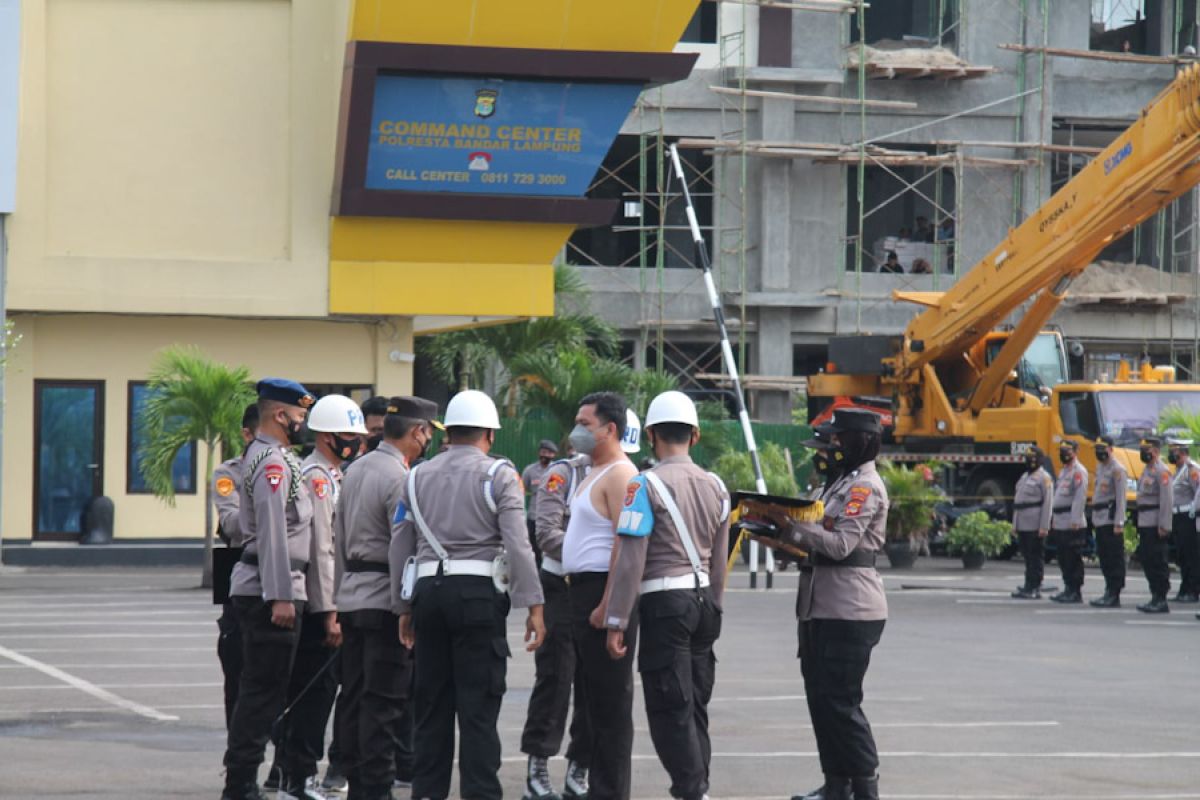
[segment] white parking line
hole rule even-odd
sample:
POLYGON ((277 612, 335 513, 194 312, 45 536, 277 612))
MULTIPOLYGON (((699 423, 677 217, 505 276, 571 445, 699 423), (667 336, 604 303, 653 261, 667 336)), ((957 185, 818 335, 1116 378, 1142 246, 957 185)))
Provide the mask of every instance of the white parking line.
MULTIPOLYGON (((758 702, 791 701, 806 700, 806 694, 789 694, 784 695, 741 696, 733 697, 713 697, 709 703, 726 702, 758 702)), ((903 703, 922 702, 925 698, 916 696, 882 696, 871 695, 869 699, 873 702, 899 702, 903 703)))
POLYGON ((170 639, 197 638, 210 639, 214 636, 210 633, 162 633, 132 632, 130 633, 56 633, 52 634, 36 633, 29 633, 3 634, 3 640, 18 639, 34 639, 38 640, 55 639, 68 639, 72 640, 91 639, 112 639, 116 638, 133 639, 146 639, 157 638, 170 639))
MULTIPOLYGON (((878 753, 881 759, 1033 759, 1110 760, 1129 760, 1200 759, 1200 752, 1160 752, 1138 753, 1103 752, 1014 752, 1010 753, 993 751, 965 752, 894 751, 878 753)), ((820 753, 814 751, 778 751, 774 752, 713 752, 711 757, 726 759, 767 759, 818 758, 820 753)), ((658 756, 648 754, 634 754, 632 761, 656 761, 658 756)), ((503 757, 502 761, 509 763, 526 763, 528 756, 503 757)), ((1181 798, 1200 797, 1196 795, 1163 795, 1158 797, 1181 798)), ((1153 795, 1139 794, 1125 796, 1142 800, 1153 795)), ((957 800, 962 800, 967 796, 959 794, 945 796, 957 800)), ((1051 795, 1034 795, 1039 800, 1047 800, 1051 795)), ((1089 800, 1094 800, 1099 795, 1088 795, 1089 800)), ((888 799, 901 796, 888 794, 888 799)), ((1027 796, 1018 794, 1021 799, 1027 796)))
POLYGON ((105 689, 55 667, 46 664, 21 653, 0 646, 0 656, 33 668, 46 675, 56 679, 97 699, 147 718, 159 721, 177 721, 179 717, 167 714, 150 707, 119 696, 105 689))
POLYGON ((136 625, 140 627, 195 627, 199 626, 210 627, 214 625, 215 620, 195 621, 150 621, 130 620, 126 622, 116 623, 104 617, 98 617, 91 620, 55 621, 15 622, 0 623, 0 629, 29 628, 52 628, 107 625, 117 624, 130 625, 136 625))
MULTIPOLYGON (((998 728, 1046 728, 1059 727, 1061 722, 1049 720, 1047 721, 988 721, 966 722, 911 722, 871 723, 872 729, 975 729, 998 728)), ((760 730, 783 730, 810 729, 811 725, 807 723, 782 723, 778 724, 766 724, 755 726, 760 730)))
MULTIPOLYGON (((107 684, 99 686, 82 681, 100 690, 113 689, 165 689, 188 688, 217 688, 222 687, 223 683, 159 683, 137 684, 107 684)), ((72 687, 58 684, 48 685, 24 685, 0 686, 0 692, 7 691, 32 691, 65 689, 72 687)), ((54 670, 62 675, 68 674, 51 666, 35 662, 41 666, 35 668, 48 674, 42 667, 54 670)), ((0 655, 5 655, 6 649, 0 646, 0 655)))
POLYGON ((40 654, 68 653, 75 654, 109 653, 113 652, 122 654, 135 652, 152 653, 167 652, 172 653, 199 652, 215 654, 215 647, 211 646, 205 647, 165 647, 95 647, 73 648, 69 647, 55 648, 22 648, 22 652, 29 654, 33 653, 40 654))
POLYGON ((1126 620, 1125 624, 1130 625, 1153 626, 1182 627, 1200 627, 1200 621, 1183 621, 1161 620, 1126 620))
MULTIPOLYGON (((95 663, 79 663, 57 664, 52 666, 62 669, 147 669, 162 670, 188 668, 198 668, 211 669, 215 667, 214 663, 196 661, 198 662, 169 664, 157 663, 119 663, 115 664, 95 663)), ((0 664, 0 670, 21 669, 29 669, 32 668, 22 664, 0 664)))
POLYGON ((34 611, 23 611, 15 612, 0 610, 0 619, 39 620, 72 619, 89 622, 93 620, 100 621, 129 618, 139 619, 147 617, 178 616, 195 616, 202 615, 216 620, 216 612, 200 607, 189 609, 168 610, 162 609, 130 610, 82 609, 74 611, 52 611, 48 612, 34 611))

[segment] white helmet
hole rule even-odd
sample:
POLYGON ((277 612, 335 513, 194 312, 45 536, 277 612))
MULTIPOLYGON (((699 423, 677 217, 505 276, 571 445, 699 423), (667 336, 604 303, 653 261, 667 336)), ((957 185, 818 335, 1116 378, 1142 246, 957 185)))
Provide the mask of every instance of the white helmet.
POLYGON ((350 433, 368 435, 363 414, 358 404, 348 397, 332 393, 323 397, 317 401, 310 411, 307 423, 309 429, 315 432, 350 433))
POLYGON ((626 419, 626 427, 624 435, 621 442, 622 451, 627 454, 634 454, 640 452, 642 427, 637 415, 632 410, 627 408, 626 419))
POLYGON ((449 401, 443 421, 444 427, 471 427, 497 430, 501 428, 495 404, 487 394, 477 390, 466 390, 457 394, 449 401))
POLYGON ((693 401, 683 392, 673 390, 662 393, 653 399, 648 409, 645 425, 648 428, 660 423, 682 423, 699 429, 699 422, 697 412, 693 401))

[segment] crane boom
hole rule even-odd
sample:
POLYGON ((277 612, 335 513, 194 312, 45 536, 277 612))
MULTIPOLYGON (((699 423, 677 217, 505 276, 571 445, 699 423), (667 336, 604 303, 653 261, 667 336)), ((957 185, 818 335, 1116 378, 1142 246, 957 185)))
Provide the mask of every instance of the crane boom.
POLYGON ((960 363, 965 353, 1025 302, 1036 298, 994 360, 971 377, 970 386, 943 387, 947 396, 963 390, 970 395, 965 407, 975 414, 992 403, 1032 340, 1060 305, 1070 284, 1105 247, 1200 182, 1200 65, 1190 65, 1140 113, 1138 120, 999 244, 943 295, 893 293, 896 299, 917 302, 927 307, 908 324, 901 347, 887 363, 885 382, 895 385, 901 394, 930 377, 930 369, 960 363))

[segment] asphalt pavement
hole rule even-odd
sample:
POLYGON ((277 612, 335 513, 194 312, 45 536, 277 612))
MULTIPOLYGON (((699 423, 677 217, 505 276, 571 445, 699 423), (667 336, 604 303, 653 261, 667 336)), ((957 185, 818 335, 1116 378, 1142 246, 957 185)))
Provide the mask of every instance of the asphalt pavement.
MULTIPOLYGON (((880 746, 883 797, 910 800, 1134 800, 1200 800, 1200 628, 1193 606, 1173 606, 1171 615, 1145 617, 1132 608, 1147 597, 1144 579, 1132 574, 1123 610, 1105 611, 1010 599, 1008 593, 1019 581, 1019 564, 991 562, 982 572, 965 572, 956 560, 924 558, 911 571, 882 570, 892 614, 868 675, 865 707, 880 746)), ((0 798, 190 798, 217 800, 221 790, 224 735, 220 670, 215 653, 217 613, 190 569, 0 569, 0 798)), ((712 798, 785 798, 821 782, 795 654, 794 572, 784 572, 770 591, 749 588, 746 574, 731 577, 712 706, 712 798)), ((503 782, 509 799, 522 796, 524 759, 517 748, 532 680, 532 658, 517 647, 523 618, 515 611, 509 620, 514 652, 500 725, 504 747, 503 782)), ((667 782, 647 734, 639 690, 635 705, 634 798, 667 798, 667 782)), ((1085 596, 1100 594, 1101 577, 1089 568, 1085 596)), ((551 762, 554 779, 561 784, 565 763, 551 762)))

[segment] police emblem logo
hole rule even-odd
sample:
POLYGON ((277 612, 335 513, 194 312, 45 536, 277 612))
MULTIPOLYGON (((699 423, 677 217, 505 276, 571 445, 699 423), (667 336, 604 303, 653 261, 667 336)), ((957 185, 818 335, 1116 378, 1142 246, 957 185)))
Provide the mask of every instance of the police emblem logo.
POLYGON ((624 506, 632 506, 635 500, 638 491, 641 487, 640 483, 636 481, 627 484, 624 506))
POLYGON ((318 499, 323 499, 327 497, 329 493, 329 481, 324 478, 314 478, 312 484, 314 492, 318 499))
POLYGON ((556 494, 562 489, 565 484, 565 480, 560 474, 551 474, 545 481, 544 487, 547 492, 556 494))
POLYGON ((222 497, 227 497, 233 494, 235 487, 234 481, 228 477, 220 477, 215 483, 215 488, 218 495, 222 497))
POLYGON ((305 394, 298 399, 297 404, 300 408, 308 409, 315 404, 316 398, 310 394, 305 394))
POLYGON ((285 470, 283 466, 276 464, 268 464, 264 469, 264 473, 273 493, 277 491, 283 480, 285 470))
POLYGON ((477 117, 484 118, 488 118, 495 115, 499 92, 495 90, 487 89, 481 89, 476 91, 476 99, 474 113, 477 117))

